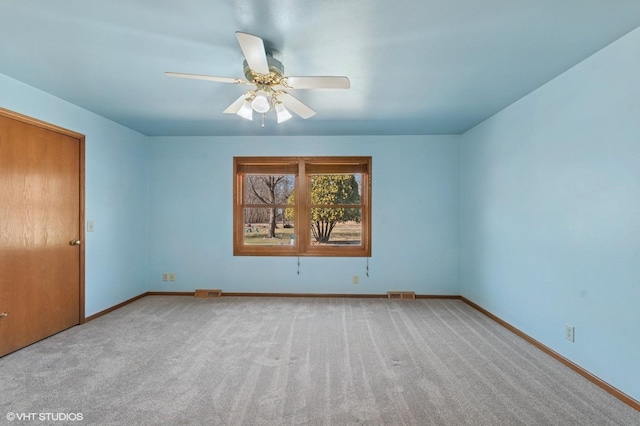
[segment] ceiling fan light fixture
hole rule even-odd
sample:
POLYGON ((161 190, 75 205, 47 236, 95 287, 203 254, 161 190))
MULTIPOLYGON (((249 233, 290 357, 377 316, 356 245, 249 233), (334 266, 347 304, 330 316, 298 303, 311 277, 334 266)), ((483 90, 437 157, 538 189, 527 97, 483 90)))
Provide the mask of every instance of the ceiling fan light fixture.
POLYGON ((257 112, 263 114, 268 112, 271 108, 271 103, 269 98, 263 91, 259 91, 251 102, 251 107, 257 112))
POLYGON ((252 103, 245 99, 240 109, 238 110, 237 115, 248 120, 252 121, 253 117, 253 112, 252 103))
POLYGON ((279 103, 276 103, 275 109, 277 116, 277 123, 281 123, 286 121, 292 118, 291 114, 286 108, 283 104, 278 102, 279 103))

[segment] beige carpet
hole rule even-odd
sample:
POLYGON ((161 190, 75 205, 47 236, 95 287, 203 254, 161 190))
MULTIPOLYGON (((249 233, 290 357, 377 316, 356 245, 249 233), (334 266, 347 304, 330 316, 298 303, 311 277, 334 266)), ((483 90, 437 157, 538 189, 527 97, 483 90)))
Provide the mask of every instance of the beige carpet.
MULTIPOLYGON (((196 299, 189 297, 149 296, 82 326, 76 327, 0 359, 0 424, 8 413, 81 413, 83 420, 50 424, 143 425, 178 424, 225 425, 561 425, 640 425, 640 413, 630 408, 459 300, 390 301, 385 299, 247 298, 196 299)), ((14 422, 10 424, 48 424, 40 421, 14 422)))

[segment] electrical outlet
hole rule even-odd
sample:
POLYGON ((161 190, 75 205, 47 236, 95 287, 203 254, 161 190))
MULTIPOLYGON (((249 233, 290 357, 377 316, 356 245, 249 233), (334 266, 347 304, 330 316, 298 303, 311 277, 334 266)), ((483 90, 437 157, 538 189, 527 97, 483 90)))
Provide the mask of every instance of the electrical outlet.
POLYGON ((359 276, 357 275, 353 275, 352 278, 352 283, 354 284, 358 284, 359 282, 359 276))
POLYGON ((175 275, 174 273, 170 273, 169 276, 169 280, 171 281, 175 281, 175 275))
POLYGON ((162 275, 163 281, 168 281, 169 277, 168 273, 163 273, 162 275))
POLYGON ((565 339, 571 342, 575 342, 575 327, 570 325, 565 325, 565 339))

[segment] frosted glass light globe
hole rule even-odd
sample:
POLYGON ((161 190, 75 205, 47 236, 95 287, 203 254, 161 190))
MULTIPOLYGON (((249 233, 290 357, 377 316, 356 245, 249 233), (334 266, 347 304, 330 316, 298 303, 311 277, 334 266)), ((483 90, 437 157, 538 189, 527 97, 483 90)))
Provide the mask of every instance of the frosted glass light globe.
POLYGON ((258 93, 255 97, 251 103, 252 108, 257 112, 263 114, 267 112, 271 109, 271 105, 267 96, 263 93, 258 93))

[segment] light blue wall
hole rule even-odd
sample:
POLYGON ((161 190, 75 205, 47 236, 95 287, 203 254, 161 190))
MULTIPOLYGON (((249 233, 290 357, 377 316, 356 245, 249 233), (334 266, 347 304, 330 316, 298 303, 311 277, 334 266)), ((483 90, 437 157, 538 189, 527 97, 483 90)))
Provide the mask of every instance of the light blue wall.
POLYGON ((230 292, 347 293, 383 293, 391 289, 412 290, 420 294, 458 294, 458 230, 459 136, 422 136, 362 137, 153 137, 149 144, 149 282, 151 291, 192 291, 198 288, 218 288, 230 292), (301 258, 300 275, 297 274, 297 257, 233 257, 232 220, 233 156, 297 156, 334 156, 355 155, 372 156, 373 165, 372 218, 372 257, 369 261, 370 277, 366 278, 366 258, 301 258), (162 272, 175 272, 175 283, 162 281, 162 272), (350 282, 353 274, 361 276, 357 286, 350 282))
POLYGON ((86 219, 95 221, 95 232, 86 234, 85 249, 86 260, 85 283, 85 315, 89 316, 142 293, 147 290, 147 199, 147 138, 142 135, 55 97, 0 74, 0 107, 8 109, 85 135, 86 176, 85 181, 86 201, 85 205, 86 219))
POLYGON ((461 139, 461 293, 465 296, 634 398, 640 400, 640 187, 640 30, 636 30, 463 135, 461 139), (575 325, 575 344, 564 339, 564 324, 575 325))

